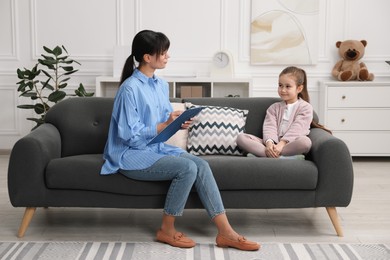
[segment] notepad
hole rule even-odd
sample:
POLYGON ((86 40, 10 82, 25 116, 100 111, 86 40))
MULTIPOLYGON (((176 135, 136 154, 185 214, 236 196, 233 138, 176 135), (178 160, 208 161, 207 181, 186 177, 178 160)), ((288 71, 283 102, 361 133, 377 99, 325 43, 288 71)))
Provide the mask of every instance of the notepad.
POLYGON ((186 110, 178 117, 165 128, 157 135, 151 140, 149 141, 148 145, 154 143, 165 142, 179 130, 181 129, 183 123, 184 123, 192 118, 198 114, 204 107, 195 107, 197 108, 193 108, 186 110))

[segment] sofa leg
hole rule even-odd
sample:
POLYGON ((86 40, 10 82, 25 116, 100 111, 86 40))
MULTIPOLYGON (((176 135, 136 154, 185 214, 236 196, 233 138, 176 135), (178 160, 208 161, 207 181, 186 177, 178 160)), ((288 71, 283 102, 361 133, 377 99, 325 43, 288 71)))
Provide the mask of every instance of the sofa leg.
POLYGON ((339 237, 343 237, 343 233, 341 225, 339 219, 337 211, 335 207, 326 207, 327 212, 335 229, 337 234, 339 237))
POLYGON ((20 226, 17 237, 21 238, 23 237, 31 221, 36 209, 35 207, 27 207, 24 214, 21 225, 20 226))

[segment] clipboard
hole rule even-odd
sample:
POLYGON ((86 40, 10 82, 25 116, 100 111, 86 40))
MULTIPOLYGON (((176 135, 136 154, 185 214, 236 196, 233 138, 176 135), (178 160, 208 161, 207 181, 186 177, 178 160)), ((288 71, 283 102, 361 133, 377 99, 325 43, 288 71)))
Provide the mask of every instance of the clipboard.
POLYGON ((180 130, 182 125, 184 122, 189 120, 198 114, 204 107, 197 107, 195 108, 187 109, 178 117, 165 128, 157 135, 152 139, 148 142, 148 145, 161 142, 165 142, 179 130, 180 130))

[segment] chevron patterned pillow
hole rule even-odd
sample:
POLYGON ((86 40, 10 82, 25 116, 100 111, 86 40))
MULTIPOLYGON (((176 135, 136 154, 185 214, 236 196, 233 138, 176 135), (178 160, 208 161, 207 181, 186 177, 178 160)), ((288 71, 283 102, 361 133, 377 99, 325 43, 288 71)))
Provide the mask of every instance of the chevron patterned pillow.
MULTIPOLYGON (((244 131, 248 110, 244 110, 228 107, 206 106, 194 119, 188 134, 187 151, 192 154, 197 155, 223 154, 226 155, 243 155, 242 150, 239 149, 236 144, 236 138, 239 133, 243 133, 244 131)), ((190 107, 197 107, 197 105, 187 104, 190 107)))

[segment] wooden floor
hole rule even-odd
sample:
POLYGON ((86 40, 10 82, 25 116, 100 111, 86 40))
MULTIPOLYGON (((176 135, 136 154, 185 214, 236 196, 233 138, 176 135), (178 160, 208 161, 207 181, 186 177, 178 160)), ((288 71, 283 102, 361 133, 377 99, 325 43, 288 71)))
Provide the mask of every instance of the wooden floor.
MULTIPOLYGON (((390 158, 354 158, 355 181, 352 202, 347 208, 338 208, 340 218, 344 233, 344 237, 337 237, 325 208, 295 209, 250 210, 228 210, 228 216, 233 226, 239 232, 251 239, 262 242, 352 243, 381 243, 390 244, 390 158)), ((96 209, 74 208, 52 208, 46 209, 38 208, 22 241, 36 240, 41 241, 68 241, 72 240, 81 241, 153 241, 161 219, 161 210, 96 209)), ((8 155, 0 155, 0 241, 7 241, 19 240, 16 236, 25 208, 15 208, 9 203, 7 184, 8 155)), ((199 243, 213 243, 216 233, 215 228, 208 218, 203 210, 186 210, 184 216, 177 219, 177 228, 199 243)))

